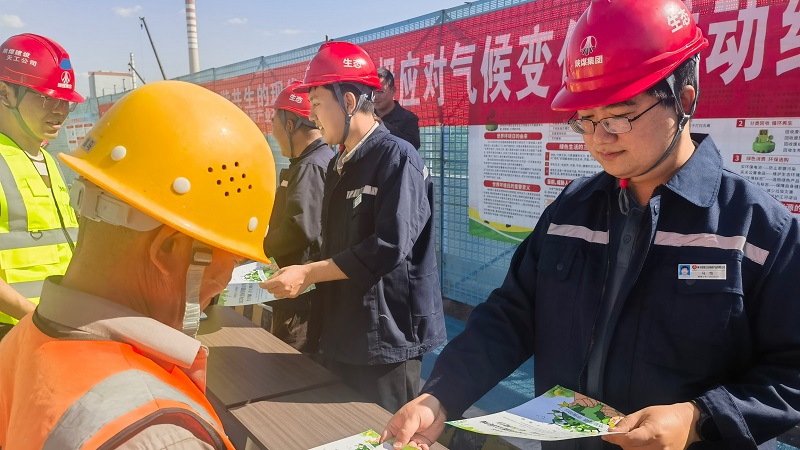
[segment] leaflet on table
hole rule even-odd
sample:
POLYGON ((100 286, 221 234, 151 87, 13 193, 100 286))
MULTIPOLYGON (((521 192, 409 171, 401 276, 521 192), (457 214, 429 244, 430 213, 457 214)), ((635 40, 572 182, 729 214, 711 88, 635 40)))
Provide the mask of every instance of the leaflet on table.
MULTIPOLYGON (((312 450, 356 450, 393 449, 392 444, 388 442, 382 444, 378 444, 380 436, 376 431, 370 429, 359 434, 327 444, 309 449, 312 450)), ((414 450, 413 446, 406 446, 402 450, 414 450)))
POLYGON ((544 394, 513 409, 494 414, 468 419, 446 422, 453 426, 477 433, 547 441, 561 440, 613 434, 613 425, 619 422, 624 416, 612 407, 561 386, 555 386, 544 394))
MULTIPOLYGON (((224 291, 220 294, 219 305, 230 306, 235 306, 255 304, 269 302, 277 299, 273 295, 258 285, 259 282, 265 281, 275 273, 279 268, 271 258, 271 264, 266 264, 258 262, 247 263, 234 268, 230 282, 224 291)), ((315 285, 312 284, 305 292, 315 289, 315 285)))

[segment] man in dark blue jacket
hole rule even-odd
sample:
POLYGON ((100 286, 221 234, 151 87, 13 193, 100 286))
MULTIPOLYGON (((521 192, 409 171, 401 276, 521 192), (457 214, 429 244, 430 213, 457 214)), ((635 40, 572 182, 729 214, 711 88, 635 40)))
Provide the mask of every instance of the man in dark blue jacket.
MULTIPOLYGON (((290 159, 290 167, 281 171, 268 231, 264 241, 265 255, 273 258, 280 268, 319 260, 321 245, 321 220, 325 173, 334 152, 324 141, 314 123, 309 120, 310 106, 307 94, 297 92, 298 82, 290 85, 280 93, 273 106, 274 110, 272 120, 273 134, 280 147, 282 155, 290 159)), ((271 332, 293 347, 305 353, 317 353, 322 317, 316 290, 312 290, 294 299, 282 299, 269 302, 273 312, 271 332)))
POLYGON ((381 84, 381 88, 375 91, 374 103, 376 114, 380 117, 383 124, 389 131, 392 134, 411 143, 416 149, 420 149, 420 136, 419 119, 417 115, 401 106, 398 101, 394 99, 396 88, 393 74, 385 68, 379 68, 378 73, 381 84))
POLYGON ((328 168, 322 214, 323 226, 322 261, 283 268, 262 285, 278 297, 293 297, 315 282, 322 298, 324 320, 320 346, 325 365, 341 376, 346 383, 391 412, 418 395, 422 356, 444 343, 446 337, 435 251, 433 220, 433 185, 422 159, 408 142, 391 135, 375 118, 372 100, 373 91, 381 87, 374 64, 363 49, 348 42, 327 42, 309 64, 302 89, 308 89, 311 106, 310 120, 314 120, 328 145, 338 144, 340 150, 328 168))
POLYGON ((573 181, 545 211, 533 232, 517 249, 503 285, 472 312, 465 331, 444 348, 420 397, 406 405, 391 419, 382 437, 397 436, 395 448, 411 440, 426 445, 440 435, 446 418, 455 418, 533 354, 537 396, 558 384, 593 397, 627 414, 614 430, 625 433, 595 438, 543 443, 542 449, 646 448, 658 449, 775 449, 775 437, 800 422, 800 333, 796 330, 800 311, 795 285, 800 276, 800 223, 786 208, 756 185, 724 169, 720 153, 709 136, 689 134, 688 123, 697 105, 699 53, 708 43, 680 0, 594 0, 576 25, 568 44, 566 82, 551 104, 555 110, 577 111, 569 123, 605 171, 594 176, 573 181), (630 50, 629 37, 636 36, 635 53, 630 50), (691 266, 689 273, 680 275, 682 265, 691 266))

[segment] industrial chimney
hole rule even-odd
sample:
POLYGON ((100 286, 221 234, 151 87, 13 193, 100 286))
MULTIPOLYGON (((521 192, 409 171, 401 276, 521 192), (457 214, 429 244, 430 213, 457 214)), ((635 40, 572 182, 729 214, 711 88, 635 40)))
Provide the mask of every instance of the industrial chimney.
POLYGON ((189 69, 190 73, 197 73, 200 69, 197 30, 197 26, 195 4, 195 0, 185 0, 186 17, 188 41, 189 61, 189 69))

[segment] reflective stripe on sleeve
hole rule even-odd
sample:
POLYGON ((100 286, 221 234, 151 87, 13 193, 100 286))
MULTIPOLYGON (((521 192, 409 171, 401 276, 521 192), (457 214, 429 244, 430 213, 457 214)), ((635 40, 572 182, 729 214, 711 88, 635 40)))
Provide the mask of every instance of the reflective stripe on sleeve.
POLYGON ((79 449, 99 431, 112 422, 139 407, 155 400, 164 399, 183 403, 210 423, 216 423, 205 409, 183 393, 152 375, 139 370, 128 370, 109 377, 94 386, 66 410, 46 439, 42 450, 79 449))

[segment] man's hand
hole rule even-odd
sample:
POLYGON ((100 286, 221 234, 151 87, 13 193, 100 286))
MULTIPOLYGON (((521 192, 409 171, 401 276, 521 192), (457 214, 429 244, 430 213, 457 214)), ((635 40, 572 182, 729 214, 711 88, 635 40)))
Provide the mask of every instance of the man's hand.
POLYGON ((429 448, 443 432, 446 419, 446 412, 437 398, 429 394, 423 394, 405 405, 391 418, 381 436, 381 443, 395 437, 393 449, 401 449, 411 443, 424 450, 429 448))
POLYGON ((267 280, 258 284, 277 298, 292 298, 296 297, 305 291, 312 283, 308 276, 310 271, 310 265, 292 265, 280 269, 267 280))
POLYGON ((625 432, 625 434, 606 435, 602 437, 606 441, 626 449, 662 450, 680 450, 699 440, 696 430, 696 423, 700 416, 700 412, 694 404, 690 402, 667 405, 663 405, 648 407, 626 416, 611 431, 625 432))

